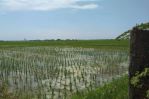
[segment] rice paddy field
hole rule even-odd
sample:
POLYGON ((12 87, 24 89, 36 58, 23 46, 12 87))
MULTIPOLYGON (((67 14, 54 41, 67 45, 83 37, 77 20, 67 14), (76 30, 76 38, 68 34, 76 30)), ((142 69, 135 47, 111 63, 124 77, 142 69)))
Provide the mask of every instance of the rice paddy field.
POLYGON ((115 50, 112 46, 112 50, 107 49, 110 45, 106 45, 106 49, 101 48, 92 47, 68 46, 59 46, 53 45, 55 46, 25 46, 5 47, 1 46, 0 51, 0 82, 3 82, 7 84, 9 93, 11 93, 19 99, 71 99, 71 96, 75 93, 82 94, 84 90, 89 91, 93 90, 98 87, 103 85, 106 83, 110 82, 114 79, 118 78, 128 73, 128 65, 129 59, 128 50, 122 50, 115 47, 115 50))

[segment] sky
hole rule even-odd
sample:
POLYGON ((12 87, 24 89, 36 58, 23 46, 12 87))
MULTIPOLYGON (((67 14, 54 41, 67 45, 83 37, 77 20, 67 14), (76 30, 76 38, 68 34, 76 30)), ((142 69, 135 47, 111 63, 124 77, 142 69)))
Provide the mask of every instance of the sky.
POLYGON ((26 39, 29 40, 60 39, 112 39, 116 37, 127 30, 130 29, 137 24, 149 22, 149 0, 0 0, 0 40, 22 40, 26 39))

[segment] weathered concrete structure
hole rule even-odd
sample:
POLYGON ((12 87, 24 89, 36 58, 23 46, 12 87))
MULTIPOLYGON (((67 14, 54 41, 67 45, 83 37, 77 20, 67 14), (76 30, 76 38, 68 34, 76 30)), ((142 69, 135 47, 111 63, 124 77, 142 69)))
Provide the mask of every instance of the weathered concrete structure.
POLYGON ((147 76, 144 78, 143 79, 141 82, 143 82, 142 85, 142 87, 138 88, 133 86, 130 82, 131 78, 135 75, 138 70, 138 72, 142 72, 145 68, 149 68, 149 30, 144 30, 136 28, 135 27, 132 31, 130 37, 131 35, 130 44, 130 59, 129 76, 129 99, 149 99, 146 96, 146 92, 149 88, 149 77, 147 76))

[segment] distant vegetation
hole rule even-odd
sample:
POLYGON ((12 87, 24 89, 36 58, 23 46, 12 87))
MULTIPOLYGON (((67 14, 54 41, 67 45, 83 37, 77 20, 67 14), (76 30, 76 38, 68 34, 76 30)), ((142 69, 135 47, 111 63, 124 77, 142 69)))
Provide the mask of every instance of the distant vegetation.
POLYGON ((124 49, 124 50, 129 48, 129 41, 125 40, 118 41, 116 40, 51 40, 39 41, 35 40, 37 41, 1 41, 0 44, 0 48, 6 47, 10 48, 8 47, 31 47, 35 46, 33 47, 38 46, 50 46, 54 47, 52 46, 68 47, 76 47, 91 48, 109 49, 111 50, 112 49, 124 49))
MULTIPOLYGON (((130 39, 130 33, 132 29, 129 30, 123 33, 116 38, 116 40, 126 40, 130 39)), ((141 24, 136 26, 137 28, 142 29, 149 29, 149 23, 143 23, 141 24)))

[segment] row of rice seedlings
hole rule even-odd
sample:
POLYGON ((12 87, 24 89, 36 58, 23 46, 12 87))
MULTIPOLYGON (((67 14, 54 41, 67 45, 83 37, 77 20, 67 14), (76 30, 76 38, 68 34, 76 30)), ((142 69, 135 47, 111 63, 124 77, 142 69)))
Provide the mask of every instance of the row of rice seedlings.
POLYGON ((25 98, 30 99, 34 98, 43 99, 58 99, 68 98, 71 94, 75 92, 80 93, 82 89, 83 90, 85 89, 89 90, 93 90, 95 87, 105 83, 118 75, 121 75, 127 71, 128 57, 128 56, 127 52, 123 51, 107 51, 91 49, 77 48, 70 48, 50 47, 24 47, 20 48, 13 48, 2 50, 0 50, 0 79, 8 83, 10 87, 10 90, 14 92, 15 94, 20 96, 23 99, 22 96, 25 98))

